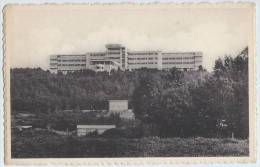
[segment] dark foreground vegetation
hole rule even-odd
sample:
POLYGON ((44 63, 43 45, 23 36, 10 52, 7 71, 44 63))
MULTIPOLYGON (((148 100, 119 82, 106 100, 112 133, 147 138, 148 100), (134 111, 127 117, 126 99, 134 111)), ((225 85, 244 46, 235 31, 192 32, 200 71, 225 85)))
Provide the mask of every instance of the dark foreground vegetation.
POLYGON ((89 138, 83 137, 79 138, 75 137, 60 136, 53 134, 39 133, 37 134, 20 136, 12 135, 12 158, 64 158, 71 157, 69 158, 92 157, 182 157, 211 156, 248 156, 248 140, 206 138, 199 137, 195 138, 168 138, 150 137, 130 139, 128 138, 89 138))

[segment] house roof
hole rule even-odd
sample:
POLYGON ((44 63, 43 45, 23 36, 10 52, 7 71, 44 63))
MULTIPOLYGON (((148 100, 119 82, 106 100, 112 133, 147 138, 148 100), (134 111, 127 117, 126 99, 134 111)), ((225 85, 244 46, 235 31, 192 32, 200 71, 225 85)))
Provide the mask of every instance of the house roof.
POLYGON ((129 100, 127 100, 107 100, 110 102, 125 102, 129 100))
POLYGON ((90 128, 105 129, 115 128, 117 126, 113 125, 77 125, 77 128, 87 128, 85 129, 90 128))

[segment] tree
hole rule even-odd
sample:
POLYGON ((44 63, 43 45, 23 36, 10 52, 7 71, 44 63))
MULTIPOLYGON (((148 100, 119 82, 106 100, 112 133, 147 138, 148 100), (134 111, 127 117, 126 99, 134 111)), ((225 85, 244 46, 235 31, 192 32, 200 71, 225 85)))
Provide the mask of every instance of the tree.
POLYGON ((224 71, 225 73, 225 68, 223 64, 223 62, 221 58, 218 58, 215 62, 214 71, 214 75, 217 77, 221 75, 223 75, 224 71))
POLYGON ((192 123, 192 117, 190 117, 192 113, 191 110, 191 97, 189 91, 186 86, 185 84, 179 87, 172 87, 165 90, 163 92, 161 99, 161 107, 160 114, 157 115, 158 122, 160 129, 160 136, 175 136, 184 137, 190 135, 191 135, 192 123))
POLYGON ((175 68, 171 68, 170 70, 169 79, 175 82, 176 83, 180 83, 182 80, 184 75, 183 72, 174 67, 175 68))
POLYGON ((133 102, 132 100, 134 112, 136 117, 141 120, 145 122, 150 120, 151 119, 149 113, 153 110, 155 106, 154 106, 160 96, 161 92, 161 86, 152 75, 146 75, 142 77, 141 76, 139 83, 139 84, 136 88, 133 93, 133 102))
POLYGON ((198 70, 199 71, 206 71, 206 69, 204 69, 202 65, 199 65, 198 70))
POLYGON ((132 102, 133 106, 133 110, 136 118, 141 120, 144 131, 149 135, 153 135, 159 132, 156 132, 156 123, 158 120, 158 115, 160 115, 160 111, 159 107, 160 99, 162 88, 163 85, 160 83, 160 79, 159 79, 154 76, 150 74, 149 75, 145 75, 140 78, 139 84, 136 88, 133 93, 133 98, 132 102))

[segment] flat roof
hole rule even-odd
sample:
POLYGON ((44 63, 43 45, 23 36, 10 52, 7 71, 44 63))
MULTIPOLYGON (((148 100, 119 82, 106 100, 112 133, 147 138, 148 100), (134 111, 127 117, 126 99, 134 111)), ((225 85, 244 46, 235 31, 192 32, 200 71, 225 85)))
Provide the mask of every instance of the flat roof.
POLYGON ((105 54, 107 52, 101 51, 95 51, 93 52, 86 52, 86 54, 96 54, 100 55, 101 54, 105 54))
POLYGON ((191 52, 162 52, 162 54, 202 54, 202 52, 200 51, 195 51, 191 52))
POLYGON ((117 48, 123 46, 120 44, 106 44, 105 47, 108 48, 117 48))
POLYGON ((110 128, 114 128, 117 126, 113 125, 77 125, 77 128, 98 128, 105 129, 110 128))
POLYGON ((53 58, 60 56, 58 57, 63 56, 85 56, 85 54, 58 54, 54 55, 50 55, 50 57, 55 57, 53 58))
POLYGON ((154 53, 163 52, 159 50, 144 50, 140 51, 142 50, 136 51, 132 50, 128 50, 128 53, 154 53))
POLYGON ((129 101, 127 100, 107 100, 109 101, 113 101, 111 102, 116 101, 129 101))

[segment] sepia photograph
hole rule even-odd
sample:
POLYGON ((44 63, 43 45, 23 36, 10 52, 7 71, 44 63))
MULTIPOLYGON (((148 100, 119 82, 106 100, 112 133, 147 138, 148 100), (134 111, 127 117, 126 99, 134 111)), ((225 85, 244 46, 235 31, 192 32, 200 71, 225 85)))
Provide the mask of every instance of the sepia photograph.
POLYGON ((173 162, 179 158, 187 158, 185 162, 191 162, 199 157, 202 162, 212 158, 220 163, 222 157, 227 162, 253 162, 256 156, 255 145, 256 122, 255 91, 255 5, 251 3, 220 3, 218 4, 133 4, 80 4, 6 5, 4 11, 5 55, 4 59, 5 89, 5 161, 10 163, 21 160, 36 160, 44 164, 50 159, 67 161, 80 158, 84 161, 108 159, 112 162, 114 158, 122 162, 128 158, 132 161, 144 160, 169 160, 173 162))

